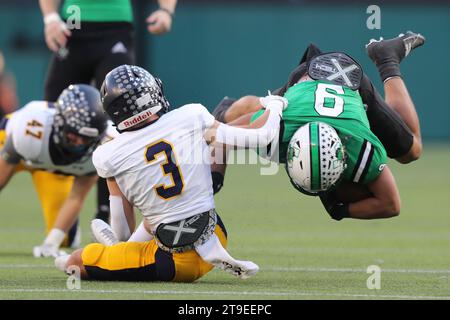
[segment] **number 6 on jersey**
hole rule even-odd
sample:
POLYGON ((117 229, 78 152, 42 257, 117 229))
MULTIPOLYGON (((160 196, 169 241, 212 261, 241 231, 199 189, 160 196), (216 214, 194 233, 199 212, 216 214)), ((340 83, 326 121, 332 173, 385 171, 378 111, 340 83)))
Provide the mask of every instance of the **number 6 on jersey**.
POLYGON ((322 83, 318 83, 317 88, 315 94, 315 109, 318 114, 322 116, 334 117, 338 117, 344 110, 344 102, 343 98, 334 94, 329 92, 328 90, 332 90, 339 94, 344 94, 344 90, 342 86, 322 83))
POLYGON ((150 164, 157 160, 157 155, 164 154, 166 161, 161 164, 160 165, 163 172, 164 176, 170 176, 172 181, 172 185, 168 186, 161 184, 154 187, 155 191, 157 195, 166 200, 172 198, 181 194, 183 190, 184 186, 183 177, 181 172, 179 169, 173 149, 172 145, 168 141, 162 140, 147 146, 145 154, 146 159, 148 162, 150 164))

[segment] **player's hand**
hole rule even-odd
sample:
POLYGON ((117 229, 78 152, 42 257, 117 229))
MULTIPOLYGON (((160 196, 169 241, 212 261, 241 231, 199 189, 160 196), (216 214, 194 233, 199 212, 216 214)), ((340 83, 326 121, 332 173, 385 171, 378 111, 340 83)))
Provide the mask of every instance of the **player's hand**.
POLYGON ((163 34, 170 31, 171 29, 172 21, 172 17, 170 13, 164 10, 160 9, 152 13, 146 20, 148 24, 148 31, 153 34, 158 35, 163 34))
POLYGON ((66 46, 68 39, 71 35, 71 31, 67 27, 65 23, 59 18, 59 17, 55 16, 49 20, 45 24, 45 40, 48 47, 51 51, 56 52, 61 48, 66 46))
POLYGON ((261 105, 265 108, 269 110, 273 110, 281 115, 282 111, 286 109, 288 105, 288 101, 286 98, 276 95, 272 95, 270 94, 265 97, 261 97, 260 100, 261 105))
POLYGON ((33 254, 35 258, 46 257, 54 257, 54 258, 68 254, 64 251, 58 249, 60 248, 53 245, 51 245, 43 244, 39 246, 35 246, 33 249, 33 254))

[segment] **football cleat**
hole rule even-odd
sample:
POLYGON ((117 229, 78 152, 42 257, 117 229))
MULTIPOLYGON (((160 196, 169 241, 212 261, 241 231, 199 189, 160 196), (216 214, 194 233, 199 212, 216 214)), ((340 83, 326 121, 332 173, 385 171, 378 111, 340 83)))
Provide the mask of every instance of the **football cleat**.
POLYGON ((372 61, 378 66, 379 65, 388 62, 393 62, 400 63, 405 57, 409 55, 411 51, 418 47, 422 46, 425 42, 425 37, 420 34, 409 31, 408 30, 405 34, 401 34, 397 37, 392 39, 384 40, 381 36, 379 40, 371 39, 369 43, 366 46, 367 52, 372 61))
POLYGON ((35 258, 46 257, 53 257, 55 258, 61 256, 67 255, 66 251, 60 250, 58 249, 60 248, 53 245, 42 244, 44 245, 39 246, 35 246, 33 249, 33 255, 35 258))
POLYGON ((224 271, 242 279, 246 279, 256 274, 259 270, 259 266, 254 263, 250 261, 232 260, 234 261, 223 261, 214 265, 220 269, 224 270, 224 271))
POLYGON ((198 253, 203 260, 226 272, 238 277, 241 279, 246 279, 254 275, 258 272, 259 268, 256 264, 250 261, 242 261, 234 259, 226 250, 222 245, 217 237, 214 233, 206 242, 202 244, 195 247, 196 252, 198 253))
POLYGON ((110 226, 110 225, 100 219, 94 219, 91 223, 91 229, 93 236, 97 242, 98 242, 106 246, 111 246, 116 244, 120 242, 117 238, 110 226))

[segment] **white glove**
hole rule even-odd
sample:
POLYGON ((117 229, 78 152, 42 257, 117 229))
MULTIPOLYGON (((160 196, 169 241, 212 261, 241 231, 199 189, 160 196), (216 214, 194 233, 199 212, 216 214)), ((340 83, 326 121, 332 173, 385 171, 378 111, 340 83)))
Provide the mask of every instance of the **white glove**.
POLYGON ((288 104, 288 100, 286 98, 276 95, 272 95, 271 96, 270 91, 268 95, 264 97, 260 97, 260 102, 263 107, 269 110, 274 110, 272 111, 276 112, 281 115, 283 111, 287 108, 288 104))
POLYGON ((53 245, 43 244, 39 246, 35 246, 33 249, 33 254, 35 258, 46 257, 53 257, 55 258, 63 255, 67 255, 66 251, 60 250, 59 251, 59 247, 53 245))

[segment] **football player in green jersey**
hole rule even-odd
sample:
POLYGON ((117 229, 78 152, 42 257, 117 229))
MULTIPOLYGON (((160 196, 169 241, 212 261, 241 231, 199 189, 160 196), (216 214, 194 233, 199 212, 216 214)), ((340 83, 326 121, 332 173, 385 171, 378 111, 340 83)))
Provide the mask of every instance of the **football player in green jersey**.
MULTIPOLYGON (((302 192, 319 195, 328 213, 337 221, 347 217, 363 219, 388 218, 398 215, 400 210, 400 198, 394 178, 390 170, 386 165, 387 156, 397 159, 400 163, 407 163, 419 159, 422 149, 419 121, 412 101, 401 77, 400 62, 414 49, 424 43, 425 39, 419 34, 408 32, 390 40, 372 40, 367 46, 368 55, 375 62, 383 82, 386 96, 384 101, 380 96, 357 62, 344 53, 336 53, 322 54, 316 46, 310 46, 305 53, 300 64, 291 74, 286 85, 273 92, 288 99, 290 107, 283 113, 284 131, 280 132, 279 155, 280 162, 286 162, 286 156, 290 157, 287 162, 288 174, 294 186, 302 192), (334 172, 322 159, 327 153, 339 151, 326 143, 333 141, 331 131, 320 123, 332 126, 339 134, 339 142, 344 146, 346 166, 334 172), (304 126, 309 126, 303 138, 299 137, 296 151, 309 150, 309 159, 296 170, 304 170, 296 176, 292 169, 292 157, 299 156, 294 150, 293 137, 304 126), (308 177, 300 181, 295 178, 308 177), (333 174, 336 179, 329 179, 333 174), (300 148, 301 141, 305 147, 300 148)), ((226 100, 214 111, 217 119, 239 125, 250 124, 257 127, 260 105, 258 97, 246 96, 230 104, 231 100, 226 100)), ((216 192, 223 183, 222 167, 215 165, 212 169, 216 192)), ((339 155, 333 161, 338 161, 339 155)))

